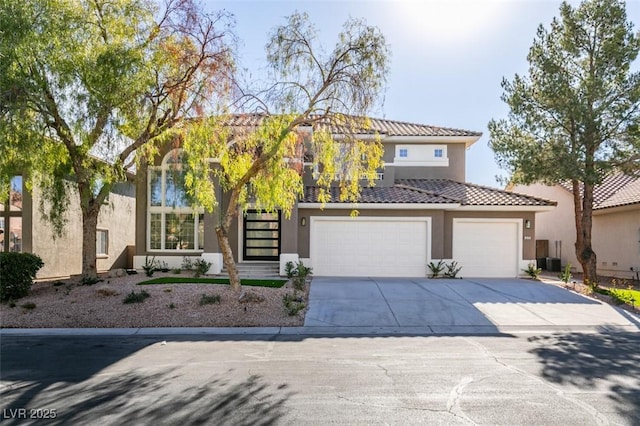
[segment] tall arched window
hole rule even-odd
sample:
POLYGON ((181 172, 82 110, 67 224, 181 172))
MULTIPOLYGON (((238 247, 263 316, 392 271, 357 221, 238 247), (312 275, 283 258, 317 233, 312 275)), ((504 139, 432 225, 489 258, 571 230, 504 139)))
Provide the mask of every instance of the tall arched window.
POLYGON ((183 162, 183 152, 179 149, 174 149, 165 155, 160 167, 149 167, 148 175, 148 249, 168 251, 179 250, 204 250, 204 215, 202 209, 194 211, 189 204, 185 192, 183 162))

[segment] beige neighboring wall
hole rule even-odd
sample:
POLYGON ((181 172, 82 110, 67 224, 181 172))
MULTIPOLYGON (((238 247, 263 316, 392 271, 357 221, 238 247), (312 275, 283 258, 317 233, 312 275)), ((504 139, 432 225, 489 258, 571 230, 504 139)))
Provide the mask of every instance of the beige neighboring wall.
MULTIPOLYGON (((81 273, 82 227, 82 220, 78 197, 75 191, 70 195, 70 201, 67 211, 68 222, 63 235, 54 238, 50 224, 44 220, 39 210, 40 190, 34 188, 33 197, 32 222, 32 247, 31 252, 43 258, 44 265, 38 273, 37 278, 64 277, 81 273)), ((119 184, 109 196, 109 204, 102 207, 98 222, 98 229, 108 229, 108 256, 97 259, 97 271, 103 271, 115 268, 124 268, 128 266, 127 255, 127 246, 135 245, 135 191, 132 184, 119 184)))
POLYGON ((549 257, 561 258, 561 263, 563 267, 568 263, 579 270, 581 270, 579 263, 575 255, 575 243, 576 239, 574 215, 573 197, 569 192, 558 186, 549 186, 541 184, 533 184, 528 186, 520 185, 516 185, 512 192, 530 195, 549 200, 557 201, 557 206, 553 211, 536 213, 536 231, 535 236, 536 240, 548 240, 549 244, 549 257))
POLYGON ((593 221, 593 246, 597 256, 597 265, 598 273, 602 275, 629 278, 633 277, 630 267, 640 268, 640 204, 623 208, 605 209, 594 212, 593 221))

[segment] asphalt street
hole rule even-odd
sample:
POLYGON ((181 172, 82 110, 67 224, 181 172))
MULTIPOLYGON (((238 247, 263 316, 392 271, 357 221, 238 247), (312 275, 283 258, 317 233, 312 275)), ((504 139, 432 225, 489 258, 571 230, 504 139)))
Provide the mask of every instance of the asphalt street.
POLYGON ((0 358, 0 411, 2 424, 168 424, 227 424, 231 425, 288 424, 396 424, 563 425, 640 424, 640 333, 606 331, 599 333, 583 333, 410 336, 406 335, 338 336, 269 334, 255 335, 37 336, 1 335, 0 358))

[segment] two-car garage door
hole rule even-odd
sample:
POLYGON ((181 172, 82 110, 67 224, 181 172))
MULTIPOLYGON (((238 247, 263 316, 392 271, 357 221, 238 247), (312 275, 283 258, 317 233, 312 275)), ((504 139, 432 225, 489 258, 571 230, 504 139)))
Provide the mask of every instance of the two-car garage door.
POLYGON ((313 264, 314 274, 320 276, 370 276, 425 277, 426 267, 431 242, 429 236, 431 218, 369 217, 311 217, 310 254, 313 264))
MULTIPOLYGON (((310 255, 315 275, 322 276, 424 277, 427 273, 426 265, 431 258, 431 219, 427 217, 331 217, 317 216, 310 219, 310 255)), ((454 219, 452 230, 452 259, 462 266, 461 277, 515 277, 519 275, 519 260, 521 256, 521 219, 454 219)))

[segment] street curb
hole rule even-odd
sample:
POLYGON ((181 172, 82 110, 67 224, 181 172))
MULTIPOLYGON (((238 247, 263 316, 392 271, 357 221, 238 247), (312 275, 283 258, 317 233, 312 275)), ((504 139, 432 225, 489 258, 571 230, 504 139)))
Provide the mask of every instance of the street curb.
POLYGON ((148 336, 196 335, 221 336, 261 336, 268 335, 295 336, 299 335, 310 336, 439 336, 471 335, 486 336, 526 334, 573 333, 640 333, 640 328, 632 325, 597 326, 465 326, 432 326, 408 327, 348 327, 318 326, 296 327, 253 327, 231 328, 218 327, 164 328, 64 328, 0 329, 0 336, 121 336, 125 337, 148 336))

